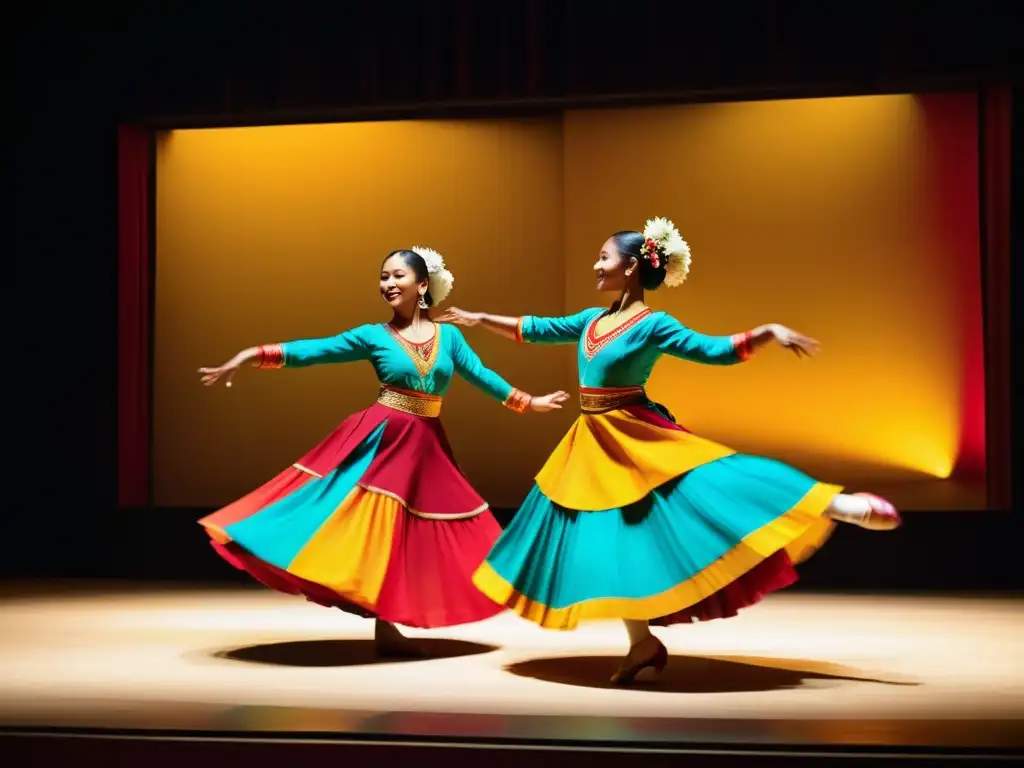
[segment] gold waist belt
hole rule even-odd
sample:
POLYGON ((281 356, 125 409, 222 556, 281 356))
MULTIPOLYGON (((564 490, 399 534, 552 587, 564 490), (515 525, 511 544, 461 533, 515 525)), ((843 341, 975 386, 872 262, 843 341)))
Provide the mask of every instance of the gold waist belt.
POLYGON ((389 408, 416 416, 436 418, 440 415, 442 403, 442 397, 401 389, 384 386, 380 390, 377 402, 389 408))
POLYGON ((648 401, 644 387, 605 388, 584 388, 580 387, 580 404, 582 413, 598 414, 635 405, 642 405, 648 401))

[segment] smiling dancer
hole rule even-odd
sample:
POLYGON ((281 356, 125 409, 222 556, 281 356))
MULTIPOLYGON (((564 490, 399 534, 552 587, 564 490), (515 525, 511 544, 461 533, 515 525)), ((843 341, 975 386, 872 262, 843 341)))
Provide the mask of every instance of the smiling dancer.
POLYGON ((236 371, 248 362, 262 369, 299 368, 316 364, 370 361, 382 385, 376 404, 344 420, 322 443, 263 486, 201 521, 219 555, 273 589, 376 620, 375 637, 379 654, 390 656, 423 656, 421 648, 400 633, 395 624, 421 628, 443 627, 486 619, 504 610, 473 587, 471 577, 501 532, 487 505, 458 468, 439 419, 443 397, 456 373, 515 412, 545 412, 560 408, 568 396, 562 391, 536 398, 514 388, 483 364, 457 328, 435 325, 426 311, 448 295, 454 280, 437 252, 420 247, 390 253, 381 266, 380 293, 394 313, 391 322, 364 325, 328 338, 246 348, 220 367, 199 369, 206 386, 222 381, 229 387, 236 371))
POLYGON ((543 628, 573 630, 584 619, 623 619, 631 646, 611 682, 626 686, 645 668, 663 669, 667 661, 666 647, 650 632, 649 626, 725 618, 796 580, 795 566, 823 544, 837 520, 876 530, 896 529, 901 519, 890 503, 870 494, 843 494, 839 486, 823 483, 775 460, 740 454, 679 427, 665 407, 649 400, 644 389, 655 363, 664 354, 703 364, 728 365, 742 362, 771 341, 801 356, 816 353, 818 342, 776 323, 732 336, 707 336, 689 329, 664 312, 654 312, 644 303, 644 291, 681 285, 689 272, 690 250, 670 221, 659 218, 648 222, 644 232, 620 231, 604 242, 594 268, 599 290, 619 294, 610 309, 592 308, 568 317, 503 317, 451 308, 437 321, 484 328, 520 342, 578 344, 581 415, 536 476, 536 484, 473 579, 483 593, 543 628))

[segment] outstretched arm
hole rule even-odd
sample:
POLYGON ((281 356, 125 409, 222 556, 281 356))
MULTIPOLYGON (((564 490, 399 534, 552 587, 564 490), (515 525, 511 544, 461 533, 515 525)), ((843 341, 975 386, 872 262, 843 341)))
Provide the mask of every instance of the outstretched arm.
POLYGON ((479 326, 491 332, 512 340, 517 340, 517 330, 521 321, 520 317, 494 315, 480 312, 470 312, 454 307, 449 307, 434 321, 443 324, 449 324, 467 327, 479 326))
POLYGON ((330 337, 294 341, 250 347, 239 352, 226 363, 216 368, 201 368, 202 383, 209 386, 223 379, 227 386, 231 386, 231 379, 241 366, 250 364, 257 368, 276 369, 287 367, 308 367, 316 364, 352 362, 368 358, 369 348, 365 335, 365 325, 330 337))
POLYGON ((588 323, 602 310, 588 309, 573 315, 561 317, 543 317, 529 316, 515 317, 492 315, 485 313, 469 312, 456 308, 450 308, 438 318, 437 322, 469 326, 479 325, 494 333, 513 340, 530 343, 563 344, 578 342, 588 323))
POLYGON ((467 381, 515 412, 522 413, 527 409, 542 412, 560 408, 562 403, 569 397, 565 392, 558 392, 540 397, 534 397, 512 386, 498 374, 485 366, 457 328, 453 328, 449 331, 453 336, 453 359, 456 372, 467 381))
POLYGON ((817 341, 777 324, 767 324, 743 333, 721 336, 712 336, 693 331, 666 314, 661 314, 656 318, 649 340, 664 353, 690 361, 714 365, 730 365, 746 361, 765 345, 773 341, 795 352, 798 356, 815 354, 819 346, 817 341))

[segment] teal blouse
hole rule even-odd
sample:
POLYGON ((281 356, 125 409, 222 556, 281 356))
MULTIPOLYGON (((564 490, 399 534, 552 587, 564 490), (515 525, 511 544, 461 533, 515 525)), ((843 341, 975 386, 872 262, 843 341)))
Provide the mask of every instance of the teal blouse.
POLYGON ((440 396, 446 394, 455 373, 497 401, 506 402, 516 390, 495 372, 485 367, 457 327, 435 325, 435 336, 429 352, 425 357, 416 346, 401 337, 385 323, 363 325, 331 337, 292 341, 281 344, 284 367, 296 368, 328 363, 346 363, 366 360, 371 363, 380 382, 385 385, 440 396))
POLYGON ((645 386, 658 359, 664 354, 695 362, 716 365, 729 365, 743 361, 749 356, 743 335, 727 336, 710 336, 691 330, 663 311, 646 313, 598 337, 595 331, 596 322, 608 311, 602 308, 591 308, 567 317, 545 317, 525 316, 519 321, 518 337, 526 343, 559 344, 578 343, 578 361, 579 383, 581 387, 601 388, 645 386))

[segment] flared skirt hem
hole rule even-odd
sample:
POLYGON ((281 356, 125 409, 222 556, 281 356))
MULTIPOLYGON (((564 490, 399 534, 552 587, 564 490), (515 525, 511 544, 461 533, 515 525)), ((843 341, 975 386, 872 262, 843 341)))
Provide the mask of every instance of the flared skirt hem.
MULTIPOLYGON (((532 597, 504 577, 495 566, 493 555, 477 569, 473 577, 476 587, 494 601, 543 628, 553 630, 573 630, 583 621, 620 619, 643 620, 660 626, 733 617, 741 610, 760 601, 768 594, 791 585, 798 580, 795 565, 809 557, 827 541, 836 526, 825 514, 834 496, 842 491, 841 487, 821 482, 813 484, 809 491, 791 508, 743 537, 741 541, 707 566, 669 588, 654 594, 638 597, 599 596, 554 606, 532 597)), ((496 551, 503 546, 500 539, 496 551)))
POLYGON ((317 604, 412 627, 433 628, 480 621, 504 610, 473 587, 472 575, 500 535, 500 526, 456 465, 440 422, 377 405, 350 417, 308 455, 252 493, 199 521, 220 557, 276 591, 303 596, 317 604))
MULTIPOLYGON (((351 562, 347 570, 358 578, 335 586, 304 578, 261 559, 234 541, 222 542, 211 537, 211 546, 222 559, 267 587, 284 594, 300 596, 319 606, 336 609, 363 618, 377 619, 418 629, 433 629, 472 623, 490 618, 506 610, 476 590, 471 581, 472 574, 500 532, 500 526, 488 510, 469 519, 449 522, 423 519, 404 513, 407 517, 394 533, 387 558, 386 567, 378 585, 372 585, 372 575, 351 562)), ((371 542, 365 542, 365 552, 380 550, 371 542)))

